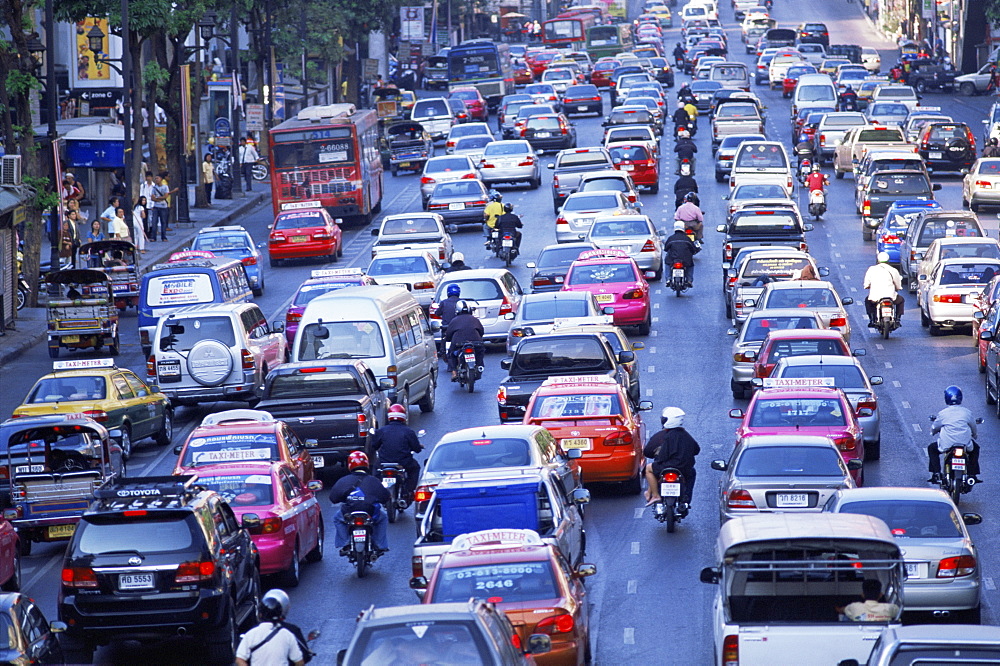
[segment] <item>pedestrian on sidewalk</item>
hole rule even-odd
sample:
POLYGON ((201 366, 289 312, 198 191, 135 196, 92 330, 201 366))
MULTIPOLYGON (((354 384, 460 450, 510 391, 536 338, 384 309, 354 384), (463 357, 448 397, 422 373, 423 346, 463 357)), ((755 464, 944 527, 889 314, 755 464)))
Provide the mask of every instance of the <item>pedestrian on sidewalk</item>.
POLYGON ((215 180, 214 175, 213 157, 211 153, 206 153, 203 160, 202 167, 203 186, 205 190, 207 205, 211 206, 213 185, 215 180))
POLYGON ((140 185, 139 194, 140 198, 145 196, 147 213, 145 216, 145 231, 148 238, 155 240, 155 230, 151 230, 151 226, 153 222, 152 215, 149 211, 151 206, 154 183, 153 174, 150 170, 145 170, 144 182, 140 185))
POLYGON ((147 253, 146 246, 147 236, 145 232, 146 224, 146 220, 148 212, 146 207, 147 201, 144 196, 140 196, 133 210, 133 226, 136 248, 143 254, 147 253))
POLYGON ((115 217, 115 211, 120 205, 119 197, 113 195, 109 200, 109 204, 101 214, 100 217, 101 221, 106 225, 106 230, 110 237, 114 237, 113 221, 115 217))
POLYGON ((152 233, 151 235, 154 240, 158 232, 161 241, 166 241, 167 237, 166 233, 167 229, 168 215, 169 210, 167 200, 169 190, 163 179, 162 175, 158 175, 154 177, 154 185, 152 189, 152 210, 153 216, 150 224, 152 233))
POLYGON ((115 239, 133 242, 130 233, 128 224, 125 217, 125 208, 118 207, 115 212, 115 217, 112 222, 113 228, 112 237, 115 239))
POLYGON ((166 215, 166 231, 174 231, 170 226, 169 227, 172 208, 172 195, 180 190, 177 188, 169 189, 169 172, 163 171, 161 174, 163 183, 168 189, 166 196, 166 202, 167 206, 166 215))
POLYGON ((248 136, 242 143, 239 154, 239 158, 245 182, 245 191, 249 192, 252 191, 253 173, 253 165, 260 160, 260 156, 257 151, 253 143, 252 137, 248 136))

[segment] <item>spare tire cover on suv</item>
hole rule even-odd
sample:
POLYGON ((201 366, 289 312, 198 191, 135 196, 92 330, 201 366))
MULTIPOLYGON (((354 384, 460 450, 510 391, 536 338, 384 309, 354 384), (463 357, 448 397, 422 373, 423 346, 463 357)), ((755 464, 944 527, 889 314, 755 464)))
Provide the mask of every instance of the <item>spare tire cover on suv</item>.
POLYGON ((223 383, 229 376, 233 368, 233 359, 229 348, 221 342, 216 340, 202 340, 195 344, 188 355, 187 362, 188 372, 195 381, 204 386, 214 387, 223 383))
POLYGON ((954 161, 962 160, 966 159, 970 149, 970 145, 967 139, 961 138, 952 138, 946 144, 947 150, 946 154, 948 158, 954 161))

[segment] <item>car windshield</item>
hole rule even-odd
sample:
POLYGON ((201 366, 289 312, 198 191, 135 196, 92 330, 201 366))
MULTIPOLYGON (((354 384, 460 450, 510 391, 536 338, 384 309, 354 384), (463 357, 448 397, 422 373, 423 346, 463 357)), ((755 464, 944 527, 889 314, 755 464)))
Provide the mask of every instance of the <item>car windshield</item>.
POLYGON ((201 436, 195 433, 184 448, 184 453, 180 464, 185 467, 208 465, 217 463, 236 462, 252 460, 260 461, 279 460, 277 436, 273 433, 252 433, 226 432, 226 434, 201 436))
POLYGON ((313 211, 282 212, 276 219, 273 226, 273 230, 280 230, 322 227, 326 226, 326 221, 321 213, 313 211))
POLYGON ((869 184, 869 193, 883 195, 917 195, 930 196, 931 188, 925 176, 921 174, 876 174, 869 184))
POLYGON ((493 438, 485 438, 437 443, 425 465, 425 471, 437 474, 480 469, 526 466, 531 463, 530 444, 526 439, 505 437, 493 438))
POLYGON ((739 151, 736 161, 736 167, 749 169, 772 168, 787 169, 789 164, 781 146, 773 144, 747 144, 739 151))
POLYGON ((550 560, 449 568, 442 569, 439 573, 430 599, 431 603, 465 602, 472 598, 489 599, 495 603, 510 603, 548 600, 560 597, 562 593, 556 588, 550 560))
POLYGON ((166 320, 160 328, 159 349, 163 351, 190 351, 196 343, 202 340, 217 340, 229 348, 235 345, 234 325, 228 316, 209 316, 205 317, 172 317, 166 320))
POLYGON ((293 301, 293 305, 298 306, 305 306, 312 300, 318 296, 350 286, 359 286, 364 283, 360 280, 353 281, 329 282, 301 286, 293 301))
POLYGON ((971 263, 949 263, 943 266, 938 284, 943 285, 974 284, 987 284, 996 275, 998 267, 997 263, 971 263))
POLYGON ((734 216, 730 229, 730 233, 747 234, 769 234, 800 233, 802 229, 797 217, 793 212, 782 210, 750 210, 741 212, 734 216))
POLYGON ((801 85, 796 88, 796 99, 801 102, 834 101, 836 98, 833 86, 829 85, 819 84, 817 85, 801 85))
POLYGON ((198 476, 198 484, 218 493, 234 508, 239 508, 253 506, 270 506, 274 504, 274 493, 270 474, 228 474, 222 475, 198 476))
POLYGON ((594 248, 589 247, 572 247, 564 248, 560 247, 547 249, 539 256, 537 263, 538 268, 568 267, 572 262, 576 260, 582 252, 587 251, 594 248))
POLYGON ((622 263, 612 264, 584 264, 573 267, 566 279, 566 285, 571 286, 625 283, 633 283, 638 280, 631 265, 622 263))
POLYGON ((840 454, 831 447, 809 446, 757 446, 746 448, 738 461, 734 476, 741 477, 843 477, 844 473, 840 454))
POLYGON ((496 281, 489 279, 470 279, 466 280, 452 280, 442 284, 439 290, 439 298, 445 291, 446 285, 456 284, 460 287, 462 298, 466 300, 473 300, 477 302, 490 301, 503 299, 504 296, 496 281))
POLYGON ((375 321, 343 321, 336 322, 311 323, 302 328, 300 343, 296 360, 322 360, 342 358, 377 358, 385 356, 382 332, 375 321))
POLYGON ((608 210, 618 209, 620 203, 618 197, 614 194, 606 193, 588 193, 583 196, 571 195, 566 201, 563 206, 563 211, 585 211, 608 210))
POLYGON ((542 419, 584 418, 622 416, 622 408, 620 400, 617 394, 604 393, 600 394, 554 395, 542 396, 536 399, 533 405, 531 416, 542 419))
POLYGON ((773 330, 796 329, 819 329, 815 316, 801 315, 803 316, 784 316, 752 317, 745 323, 742 342, 752 342, 763 341, 773 330))
POLYGON ((472 171, 468 158, 464 157, 442 157, 440 158, 433 158, 425 165, 425 173, 435 173, 453 171, 472 171))
POLYGON ((483 666, 496 663, 480 633, 471 620, 467 621, 423 620, 416 619, 403 621, 398 624, 373 626, 364 629, 352 645, 352 652, 345 664, 349 666, 367 666, 431 664, 460 664, 464 666, 483 666))
POLYGON ((825 426, 843 426, 847 424, 840 400, 813 398, 777 398, 759 400, 754 406, 750 419, 750 427, 794 427, 825 426))
POLYGON ((825 287, 805 288, 804 286, 784 289, 772 289, 766 298, 766 308, 825 308, 838 307, 839 303, 833 291, 825 287))
POLYGON ((786 367, 776 376, 784 378, 833 378, 837 388, 846 389, 868 389, 867 385, 860 369, 854 365, 818 365, 790 365, 786 367))
POLYGON ((647 236, 652 234, 646 221, 642 220, 626 220, 621 220, 599 221, 595 222, 590 233, 591 238, 611 238, 627 236, 647 236))
POLYGON ((152 554, 181 551, 190 549, 194 542, 191 527, 185 518, 168 517, 158 518, 154 516, 144 515, 138 520, 132 520, 117 514, 98 515, 83 518, 78 525, 77 530, 75 550, 77 554, 97 556, 108 553, 140 553, 148 557, 152 554))
POLYGON ((317 398, 356 395, 366 392, 360 386, 354 375, 348 372, 337 372, 323 371, 323 367, 316 369, 309 369, 305 368, 300 372, 274 374, 269 388, 268 397, 282 399, 305 398, 317 398))
POLYGON ((937 501, 886 499, 884 500, 852 501, 841 504, 837 510, 842 513, 851 513, 872 516, 880 519, 886 523, 895 537, 912 538, 961 538, 963 534, 960 524, 961 519, 949 503, 937 501))
POLYGON ((64 402, 68 401, 105 400, 107 396, 107 383, 105 377, 99 376, 57 376, 39 380, 25 401, 30 404, 64 402))
POLYGON ((526 143, 516 142, 494 142, 486 146, 483 156, 500 156, 521 155, 528 154, 531 149, 526 143))
POLYGON ((530 322, 551 321, 557 318, 584 317, 589 316, 592 312, 587 299, 570 299, 552 297, 542 300, 526 301, 522 303, 519 315, 523 322, 530 322))
POLYGON ((562 338, 554 340, 529 336, 521 341, 514 355, 512 372, 519 374, 543 374, 547 376, 571 371, 584 374, 590 371, 603 373, 608 370, 609 361, 604 348, 597 339, 590 337, 582 337, 562 338))

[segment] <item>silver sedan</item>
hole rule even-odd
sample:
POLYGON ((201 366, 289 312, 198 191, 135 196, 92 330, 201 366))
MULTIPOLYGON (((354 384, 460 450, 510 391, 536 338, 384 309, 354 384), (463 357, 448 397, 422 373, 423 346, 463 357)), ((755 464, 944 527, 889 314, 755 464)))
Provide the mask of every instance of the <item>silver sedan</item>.
POLYGON ((637 213, 634 206, 623 193, 615 191, 592 191, 571 193, 560 208, 556 223, 556 242, 572 242, 586 238, 591 226, 597 217, 628 215, 637 213))
POLYGON ((653 280, 659 280, 663 270, 663 241, 650 218, 644 215, 597 216, 585 240, 602 249, 619 249, 629 254, 643 271, 652 271, 656 274, 653 280))
POLYGON ((814 312, 790 308, 784 308, 754 310, 748 317, 745 323, 740 329, 732 328, 728 330, 728 334, 735 336, 731 354, 732 364, 731 391, 735 400, 751 396, 752 391, 752 380, 754 375, 755 357, 748 352, 758 353, 765 339, 772 330, 797 329, 823 329, 825 325, 820 317, 814 312))

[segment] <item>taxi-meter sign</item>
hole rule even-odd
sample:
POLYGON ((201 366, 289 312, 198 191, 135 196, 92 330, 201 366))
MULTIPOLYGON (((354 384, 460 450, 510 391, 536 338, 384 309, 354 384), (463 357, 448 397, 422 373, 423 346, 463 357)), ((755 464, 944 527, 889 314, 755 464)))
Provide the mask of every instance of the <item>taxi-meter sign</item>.
POLYGON ((115 367, 114 359, 79 359, 75 360, 57 361, 53 362, 53 371, 88 369, 107 368, 115 367))
POLYGON ((798 378, 786 377, 778 378, 771 377, 763 379, 763 388, 800 388, 823 387, 835 387, 835 379, 831 377, 818 377, 798 378))
POLYGON ((294 210, 299 209, 322 208, 322 203, 319 201, 301 201, 297 202, 285 203, 281 205, 281 210, 294 210))
POLYGON ((463 534, 455 538, 452 543, 452 550, 467 550, 475 546, 494 545, 542 545, 542 541, 538 533, 532 530, 514 529, 495 529, 463 534))
POLYGON ((359 277, 364 275, 364 271, 360 268, 345 268, 343 269, 319 269, 311 271, 311 278, 317 278, 340 277, 348 276, 359 277))

